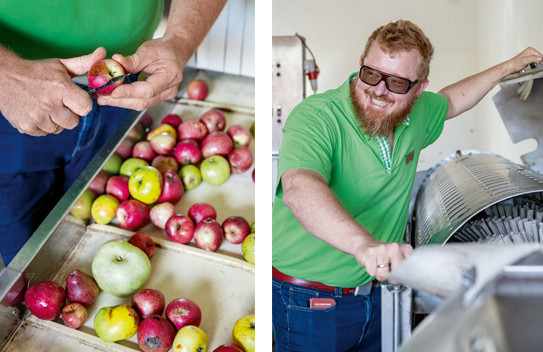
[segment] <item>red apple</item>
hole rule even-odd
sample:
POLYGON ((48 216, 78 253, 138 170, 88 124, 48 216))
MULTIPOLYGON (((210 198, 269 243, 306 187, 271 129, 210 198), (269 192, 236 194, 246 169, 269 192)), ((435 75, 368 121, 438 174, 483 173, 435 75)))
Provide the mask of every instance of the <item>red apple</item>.
POLYGON ((252 172, 252 178, 254 184, 255 182, 255 172, 256 168, 254 168, 252 172))
POLYGON ((241 348, 233 344, 223 344, 214 349, 213 352, 244 352, 241 348))
MULTIPOLYGON (((92 65, 87 74, 88 81, 90 88, 98 88, 111 81, 112 79, 125 74, 125 72, 121 64, 116 61, 112 59, 104 59, 96 62, 92 65)), ((96 94, 101 95, 109 95, 119 86, 124 82, 124 78, 120 80, 107 87, 97 91, 96 94)))
POLYGON ((136 142, 133 138, 128 137, 122 140, 115 152, 124 160, 129 159, 132 154, 132 150, 136 142))
POLYGON ((175 171, 171 170, 167 170, 163 172, 163 184, 161 193, 158 199, 158 203, 169 202, 175 204, 181 199, 184 193, 184 187, 182 182, 179 176, 175 171))
POLYGON ((202 318, 201 310, 197 303, 187 298, 177 298, 168 303, 166 307, 165 315, 168 320, 173 323, 176 329, 179 330, 183 327, 187 325, 199 326, 201 322, 201 316, 202 318))
POLYGON ((143 127, 145 129, 143 130, 148 132, 150 129, 153 123, 153 119, 149 114, 145 113, 144 113, 140 119, 140 123, 143 127))
POLYGON ((164 155, 169 155, 172 151, 176 144, 177 140, 173 135, 167 132, 163 132, 156 135, 150 140, 150 144, 152 148, 157 154, 164 155))
POLYGON ((132 150, 132 157, 135 158, 143 159, 147 161, 151 161, 156 155, 156 154, 155 150, 151 147, 151 143, 149 141, 145 140, 141 140, 135 144, 132 150))
POLYGON ((179 165, 175 157, 171 156, 161 155, 157 155, 152 161, 150 165, 154 167, 162 173, 163 173, 167 170, 172 170, 176 172, 178 172, 179 168, 179 165))
POLYGON ((104 194, 106 189, 106 184, 109 177, 109 176, 106 171, 100 170, 98 173, 89 184, 88 189, 92 190, 97 196, 104 194))
POLYGON ((220 224, 215 220, 211 218, 206 218, 197 224, 194 230, 194 241, 198 247, 208 251, 217 251, 222 243, 223 237, 223 231, 220 224))
POLYGON ((248 146, 250 142, 251 138, 251 134, 249 130, 246 128, 240 125, 236 124, 229 127, 226 132, 232 140, 234 144, 234 148, 237 148, 243 146, 248 146))
POLYGON ((162 316, 165 308, 165 297, 163 293, 155 289, 151 289, 147 288, 139 291, 134 294, 131 304, 135 308, 139 315, 142 320, 154 315, 162 316))
POLYGON ((79 269, 74 269, 66 276, 66 296, 69 302, 74 303, 76 302, 81 304, 86 307, 91 305, 97 299, 100 290, 94 278, 79 269))
POLYGON ((145 352, 167 352, 171 350, 176 333, 174 326, 166 319, 158 315, 154 315, 143 320, 138 327, 137 334, 137 339, 139 347, 145 352))
POLYGON ((215 109, 211 109, 205 113, 200 117, 200 121, 205 124, 209 133, 217 131, 223 131, 226 126, 226 119, 224 114, 221 110, 215 109))
POLYGON ((188 85, 186 90, 189 98, 195 100, 203 100, 207 97, 208 91, 208 87, 206 82, 202 80, 198 79, 191 81, 188 85))
POLYGON ((146 254, 149 259, 153 256, 155 251, 156 245, 152 238, 148 235, 142 232, 136 232, 129 238, 128 242, 133 245, 139 248, 146 254))
POLYGON ((75 302, 73 303, 69 303, 63 307, 61 313, 61 317, 64 322, 67 326, 72 328, 77 329, 82 326, 83 326, 87 318, 87 311, 86 307, 79 303, 75 302))
POLYGON ((241 146, 231 151, 228 155, 228 159, 232 173, 235 174, 240 174, 250 169, 253 163, 253 157, 251 152, 247 146, 241 146))
POLYGON ((134 199, 130 199, 124 201, 120 203, 117 209, 116 214, 117 220, 121 228, 126 229, 132 231, 136 231, 147 225, 150 221, 150 211, 148 206, 142 202, 138 200, 134 199))
POLYGON ((25 302, 30 311, 39 319, 48 320, 52 320, 59 317, 62 309, 65 305, 66 295, 64 288, 57 283, 52 281, 43 281, 32 285, 26 290, 24 297, 25 302))
POLYGON ((178 127, 178 139, 180 140, 189 139, 193 139, 197 141, 203 140, 208 133, 207 128, 205 124, 197 120, 188 120, 181 123, 178 127))
POLYGON ((107 181, 106 186, 106 193, 117 198, 120 202, 127 200, 130 196, 129 188, 128 187, 129 177, 122 175, 115 175, 110 177, 107 181))
POLYGON ((231 138, 224 132, 217 131, 207 135, 201 143, 201 147, 202 155, 205 159, 213 155, 218 155, 225 156, 233 150, 233 143, 231 138))
POLYGON ((176 214, 168 219, 164 229, 166 234, 172 241, 183 244, 190 242, 194 235, 195 226, 193 221, 189 217, 182 214, 176 214))
POLYGON ((177 128, 182 121, 182 119, 180 115, 176 114, 169 114, 165 116, 164 116, 162 120, 161 119, 161 124, 169 124, 175 128, 177 128))
POLYGON ((153 206, 150 211, 150 217, 151 221, 157 228, 164 229, 166 223, 169 218, 176 214, 176 210, 174 205, 169 202, 162 202, 164 203, 159 203, 153 206))
POLYGON ((173 155, 176 159, 180 165, 184 166, 185 165, 198 163, 201 159, 202 155, 199 144, 194 140, 190 139, 182 140, 178 143, 173 151, 173 155))
POLYGON ((211 204, 203 202, 199 202, 193 204, 189 209, 187 215, 193 220, 196 225, 201 221, 207 218, 211 218, 216 220, 217 216, 216 210, 211 204))
POLYGON ((244 218, 240 216, 231 216, 226 219, 222 222, 222 227, 224 234, 225 239, 231 243, 236 244, 241 244, 246 237, 251 233, 251 227, 248 221, 244 218))

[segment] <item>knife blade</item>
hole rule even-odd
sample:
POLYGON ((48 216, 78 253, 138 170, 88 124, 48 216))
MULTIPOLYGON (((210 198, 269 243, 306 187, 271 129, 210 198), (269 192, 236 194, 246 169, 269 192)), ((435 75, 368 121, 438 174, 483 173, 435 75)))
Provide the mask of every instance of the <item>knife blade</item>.
POLYGON ((100 90, 105 88, 131 75, 132 74, 128 73, 114 78, 105 84, 97 88, 87 88, 87 90, 89 94, 93 94, 100 90))

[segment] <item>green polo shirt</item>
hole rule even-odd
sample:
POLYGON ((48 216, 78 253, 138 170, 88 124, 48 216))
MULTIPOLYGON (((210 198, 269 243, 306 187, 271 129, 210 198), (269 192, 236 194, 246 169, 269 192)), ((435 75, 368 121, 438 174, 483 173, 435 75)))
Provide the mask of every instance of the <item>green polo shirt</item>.
POLYGON ((0 43, 23 58, 32 59, 55 58, 66 58, 80 56, 91 52, 98 47, 102 46, 106 48, 108 57, 117 52, 127 56, 133 54, 140 44, 145 41, 151 39, 162 17, 164 4, 162 0, 8 0, 1 0, 0 5, 0 43))
MULTIPOLYGON (((349 83, 354 74, 343 85, 336 89, 308 97, 291 112, 284 127, 282 144, 279 151, 278 180, 286 170, 300 168, 312 169, 320 173, 326 180, 330 188, 348 213, 377 239, 386 242, 401 242, 404 235, 408 213, 412 187, 421 150, 435 141, 442 132, 448 109, 448 101, 444 95, 424 91, 418 98, 408 119, 395 130, 393 151, 388 168, 385 156, 388 145, 387 140, 369 137, 360 130, 349 95, 349 83)), ((336 249, 305 231, 282 201, 282 188, 279 180, 273 207, 273 242, 272 257, 273 265, 280 271, 291 276, 313 281, 318 281, 331 286, 352 287, 359 286, 373 279, 359 265, 354 257, 336 249)), ((331 218, 325 221, 335 221, 331 218)))

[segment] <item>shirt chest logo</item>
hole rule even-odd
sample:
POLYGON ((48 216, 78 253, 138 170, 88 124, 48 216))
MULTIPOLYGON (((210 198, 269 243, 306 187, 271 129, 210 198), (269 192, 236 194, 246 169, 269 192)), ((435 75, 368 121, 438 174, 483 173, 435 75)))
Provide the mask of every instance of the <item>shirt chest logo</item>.
POLYGON ((413 162, 414 156, 414 151, 412 151, 406 155, 405 158, 406 165, 408 165, 412 160, 413 162))

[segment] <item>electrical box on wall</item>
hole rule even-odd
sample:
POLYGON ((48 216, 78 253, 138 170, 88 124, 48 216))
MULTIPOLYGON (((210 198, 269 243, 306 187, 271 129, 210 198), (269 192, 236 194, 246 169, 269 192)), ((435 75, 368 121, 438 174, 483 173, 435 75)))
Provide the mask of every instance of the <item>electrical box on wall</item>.
POLYGON ((282 138, 282 129, 287 118, 292 109, 305 98, 305 85, 304 68, 305 50, 301 39, 297 36, 274 36, 272 39, 272 163, 273 181, 272 200, 273 202, 277 177, 278 153, 282 138))

